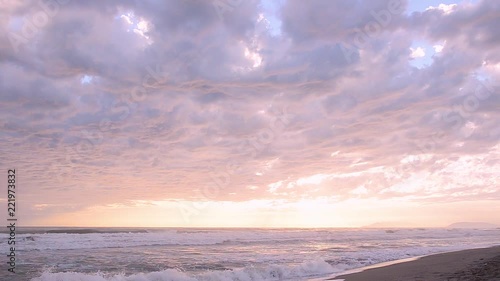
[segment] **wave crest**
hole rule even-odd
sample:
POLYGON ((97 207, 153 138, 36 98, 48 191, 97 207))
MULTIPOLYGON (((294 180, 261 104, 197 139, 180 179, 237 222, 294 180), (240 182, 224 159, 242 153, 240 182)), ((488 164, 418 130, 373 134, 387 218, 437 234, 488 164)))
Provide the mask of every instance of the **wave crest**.
POLYGON ((45 272, 40 276, 32 279, 31 281, 57 281, 61 280, 68 281, 237 281, 272 280, 286 280, 292 278, 318 277, 334 273, 334 268, 329 264, 323 260, 315 260, 292 266, 282 265, 271 265, 264 267, 247 267, 240 269, 221 271, 212 271, 194 275, 190 275, 175 269, 171 269, 155 272, 134 274, 129 276, 121 275, 107 276, 101 273, 97 273, 89 274, 73 272, 63 272, 57 273, 45 272))

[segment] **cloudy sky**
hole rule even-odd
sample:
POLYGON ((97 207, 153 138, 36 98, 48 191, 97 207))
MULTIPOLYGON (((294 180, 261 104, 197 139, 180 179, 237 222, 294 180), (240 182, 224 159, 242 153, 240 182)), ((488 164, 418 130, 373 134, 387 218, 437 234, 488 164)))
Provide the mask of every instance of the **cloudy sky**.
POLYGON ((361 226, 376 223, 410 226, 442 226, 459 221, 481 221, 500 224, 500 97, 497 90, 500 73, 500 1, 378 0, 363 1, 291 0, 206 0, 86 1, 50 0, 46 1, 0 1, 0 165, 4 173, 2 203, 6 210, 6 170, 16 168, 18 216, 21 225, 112 226, 228 226, 295 227, 361 226))

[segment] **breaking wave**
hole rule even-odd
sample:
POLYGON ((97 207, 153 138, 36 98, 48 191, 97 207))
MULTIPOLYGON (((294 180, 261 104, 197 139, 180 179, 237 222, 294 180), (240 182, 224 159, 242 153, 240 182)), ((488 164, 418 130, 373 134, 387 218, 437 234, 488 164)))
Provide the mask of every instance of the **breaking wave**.
POLYGON ((213 271, 190 275, 190 274, 173 269, 155 272, 134 274, 129 276, 121 275, 107 276, 101 273, 97 273, 89 274, 73 272, 63 272, 57 273, 45 272, 38 277, 31 279, 31 281, 58 281, 62 280, 67 281, 160 281, 229 281, 278 280, 301 280, 323 276, 338 272, 338 268, 334 268, 329 264, 322 260, 316 260, 292 266, 286 265, 271 265, 264 267, 247 267, 239 269, 220 271, 213 271))

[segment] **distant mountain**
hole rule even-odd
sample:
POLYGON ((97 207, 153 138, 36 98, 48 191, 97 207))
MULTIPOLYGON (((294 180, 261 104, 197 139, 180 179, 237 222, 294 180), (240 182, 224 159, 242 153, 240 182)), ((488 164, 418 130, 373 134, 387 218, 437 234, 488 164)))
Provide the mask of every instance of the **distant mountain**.
POLYGON ((446 228, 496 228, 500 226, 494 224, 482 222, 459 222, 451 224, 446 228))

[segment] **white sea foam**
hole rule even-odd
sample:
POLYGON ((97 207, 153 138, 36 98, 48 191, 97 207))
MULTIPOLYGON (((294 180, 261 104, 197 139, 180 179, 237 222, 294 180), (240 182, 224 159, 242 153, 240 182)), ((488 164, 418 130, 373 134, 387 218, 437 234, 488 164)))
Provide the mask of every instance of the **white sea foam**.
POLYGON ((303 263, 295 266, 277 265, 272 265, 264 267, 249 267, 233 270, 204 272, 200 274, 192 275, 176 270, 172 269, 157 272, 145 273, 140 273, 127 276, 122 275, 108 276, 98 273, 92 274, 74 273, 76 272, 55 273, 45 272, 39 277, 33 278, 32 281, 133 281, 236 281, 271 280, 301 280, 304 278, 314 277, 327 274, 336 273, 335 269, 329 264, 322 260, 317 260, 303 263))
MULTIPOLYGON (((32 267, 39 272, 31 272, 26 280, 41 281, 116 281, 237 280, 241 281, 264 280, 304 280, 339 273, 347 270, 389 261, 450 251, 500 245, 500 229, 483 230, 465 229, 372 229, 354 230, 350 229, 336 230, 278 230, 246 229, 188 231, 167 229, 143 233, 95 233, 75 234, 53 233, 46 234, 36 233, 17 235, 16 252, 24 258, 19 264, 21 271, 23 266, 32 267), (43 265, 52 267, 44 272, 43 265), (103 272, 92 274, 88 272, 103 272)), ((7 234, 0 234, 0 242, 7 239, 7 234)))
MULTIPOLYGON (((20 250, 50 250, 93 249, 146 246, 187 245, 247 244, 268 244, 284 243, 288 244, 320 241, 333 244, 354 246, 367 249, 393 246, 398 248, 404 246, 436 247, 461 244, 466 245, 490 241, 489 237, 500 237, 500 230, 467 230, 431 229, 427 230, 409 229, 401 229, 396 231, 376 230, 313 231, 267 231, 263 230, 243 231, 204 231, 180 232, 173 230, 144 233, 101 233, 79 234, 52 233, 48 234, 20 234, 16 237, 22 241, 20 250)), ((8 234, 0 234, 0 241, 7 239, 8 234)))

